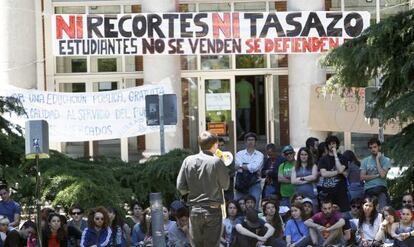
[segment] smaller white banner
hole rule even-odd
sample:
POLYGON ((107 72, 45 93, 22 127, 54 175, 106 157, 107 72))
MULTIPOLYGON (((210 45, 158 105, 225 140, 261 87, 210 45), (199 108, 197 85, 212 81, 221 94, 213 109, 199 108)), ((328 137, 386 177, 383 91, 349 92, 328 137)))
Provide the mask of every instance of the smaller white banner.
POLYGON ((206 94, 206 107, 207 111, 211 111, 230 110, 231 108, 231 98, 230 93, 208 93, 210 94, 206 94))
MULTIPOLYGON (((6 96, 18 98, 22 103, 27 115, 14 120, 19 123, 23 120, 38 120, 42 119, 48 121, 49 127, 50 141, 59 142, 72 142, 98 140, 113 139, 136 136, 159 131, 159 126, 146 126, 145 95, 171 93, 164 85, 145 85, 143 86, 125 89, 101 92, 79 93, 65 93, 34 90, 28 90, 11 86, 2 86, 0 92, 0 96, 6 96)), ((175 126, 166 126, 166 128, 173 129, 175 126)))

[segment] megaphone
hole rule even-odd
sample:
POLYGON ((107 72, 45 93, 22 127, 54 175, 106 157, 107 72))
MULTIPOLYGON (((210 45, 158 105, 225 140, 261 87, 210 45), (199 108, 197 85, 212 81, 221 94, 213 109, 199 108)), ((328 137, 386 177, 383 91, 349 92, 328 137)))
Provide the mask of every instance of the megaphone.
POLYGON ((225 166, 229 166, 233 161, 233 156, 231 152, 226 151, 222 151, 219 149, 217 149, 215 155, 216 156, 222 160, 224 162, 225 166))

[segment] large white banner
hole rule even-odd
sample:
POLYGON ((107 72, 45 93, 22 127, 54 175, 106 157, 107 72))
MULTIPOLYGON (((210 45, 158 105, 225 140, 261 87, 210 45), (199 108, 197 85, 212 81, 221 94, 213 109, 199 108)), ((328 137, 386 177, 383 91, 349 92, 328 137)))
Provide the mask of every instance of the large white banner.
POLYGON ((209 54, 250 54, 322 53, 339 46, 347 40, 360 36, 370 23, 370 13, 365 11, 331 12, 318 11, 314 12, 231 12, 187 13, 115 14, 98 15, 90 14, 60 14, 52 15, 52 36, 54 55, 59 56, 102 55, 163 55, 170 54, 174 55, 209 54))
POLYGON ((135 136, 153 132, 159 131, 159 126, 146 126, 145 100, 145 96, 151 94, 170 93, 167 87, 160 85, 147 85, 138 87, 119 90, 101 92, 85 93, 64 93, 33 90, 28 90, 10 86, 5 86, 0 89, 0 96, 10 96, 20 99, 28 116, 21 116, 26 120, 37 120, 42 119, 47 121, 49 125, 49 129, 50 141, 63 142, 68 142, 111 139, 135 136))

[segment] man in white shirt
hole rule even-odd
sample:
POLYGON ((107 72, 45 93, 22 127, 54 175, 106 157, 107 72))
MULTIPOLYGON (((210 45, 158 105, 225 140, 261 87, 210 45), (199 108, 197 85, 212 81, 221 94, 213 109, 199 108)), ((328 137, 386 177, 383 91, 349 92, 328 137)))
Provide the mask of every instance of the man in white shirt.
POLYGON ((260 176, 260 172, 262 168, 264 157, 262 153, 256 149, 256 145, 257 137, 255 133, 249 132, 245 136, 246 149, 240 151, 236 153, 235 160, 235 167, 237 170, 236 178, 235 195, 236 200, 248 194, 254 196, 256 200, 256 210, 260 204, 261 189, 260 176))

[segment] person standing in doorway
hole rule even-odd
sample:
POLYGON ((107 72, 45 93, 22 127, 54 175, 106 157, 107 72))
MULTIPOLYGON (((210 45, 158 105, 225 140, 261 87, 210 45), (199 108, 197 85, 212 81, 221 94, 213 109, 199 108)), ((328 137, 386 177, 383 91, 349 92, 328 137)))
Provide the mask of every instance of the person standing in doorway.
POLYGON ((198 142, 201 150, 198 154, 189 156, 184 160, 177 178, 177 190, 183 195, 187 195, 187 204, 191 207, 190 214, 190 227, 189 225, 192 246, 203 247, 219 247, 222 223, 222 216, 221 205, 224 201, 223 196, 223 190, 227 189, 229 185, 229 172, 223 161, 214 155, 218 147, 218 137, 207 131, 203 131, 198 138, 198 142))
POLYGON ((247 81, 243 76, 241 80, 236 83, 236 104, 237 130, 239 139, 243 138, 244 134, 251 131, 250 126, 251 106, 251 102, 255 99, 254 89, 251 83, 247 81), (242 129, 241 123, 243 123, 243 127, 242 129))

